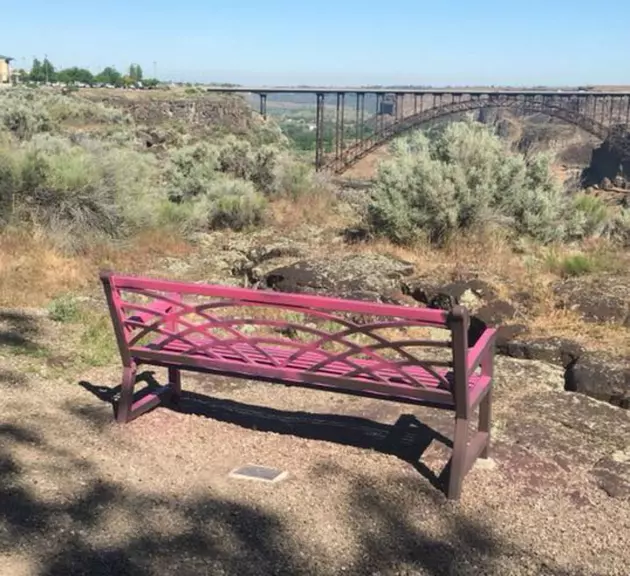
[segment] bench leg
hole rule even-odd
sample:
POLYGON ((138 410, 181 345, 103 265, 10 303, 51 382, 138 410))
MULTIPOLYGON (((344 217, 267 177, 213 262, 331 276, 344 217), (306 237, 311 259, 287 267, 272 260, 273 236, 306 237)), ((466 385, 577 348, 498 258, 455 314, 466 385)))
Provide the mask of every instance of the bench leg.
POLYGON ((479 432, 487 434, 487 439, 486 444, 479 457, 483 459, 489 458, 490 445, 491 439, 491 426, 492 404, 492 387, 490 387, 485 397, 480 404, 479 411, 479 432))
POLYGON ((118 423, 128 423, 131 412, 133 401, 134 388, 136 379, 136 366, 133 365, 128 367, 124 367, 123 370, 120 399, 117 406, 116 419, 118 423))
POLYGON ((170 399, 173 404, 177 404, 181 397, 181 373, 179 369, 171 367, 169 367, 168 371, 169 383, 171 390, 171 394, 170 399))
POLYGON ((459 500, 461 493, 463 480, 466 473, 469 421, 465 418, 456 418, 454 441, 449 473, 447 499, 459 500))

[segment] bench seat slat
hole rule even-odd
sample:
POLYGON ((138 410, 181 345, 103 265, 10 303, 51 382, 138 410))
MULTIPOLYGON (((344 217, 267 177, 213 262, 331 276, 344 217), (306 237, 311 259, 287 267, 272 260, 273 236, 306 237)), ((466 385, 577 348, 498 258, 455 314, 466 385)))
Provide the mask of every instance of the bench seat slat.
POLYGON ((255 379, 268 379, 281 383, 312 386, 341 391, 346 390, 357 391, 404 401, 429 402, 452 408, 454 404, 452 394, 446 390, 414 387, 406 384, 393 383, 389 384, 354 376, 350 378, 324 373, 310 373, 305 370, 281 368, 274 366, 246 364, 242 362, 210 359, 204 356, 189 356, 183 357, 175 353, 155 352, 147 350, 136 355, 137 362, 170 367, 179 367, 230 376, 237 376, 255 379))
MULTIPOLYGON (((171 349, 181 353, 190 353, 193 345, 202 348, 208 347, 209 352, 223 354, 225 350, 235 352, 242 357, 247 358, 251 355, 255 362, 259 362, 260 356, 267 356, 267 348, 273 352, 268 360, 279 359, 284 363, 298 361, 303 358, 313 359, 313 363, 308 362, 309 367, 327 359, 327 355, 319 350, 311 348, 289 340, 281 341, 273 338, 268 342, 260 342, 264 339, 243 339, 250 341, 239 342, 197 337, 176 338, 164 345, 164 341, 169 339, 169 336, 163 336, 146 345, 154 350, 171 349)), ((410 355, 404 363, 401 360, 382 358, 389 363, 404 366, 408 364, 414 365, 421 363, 431 367, 452 368, 452 362, 444 360, 423 360, 410 355)), ((383 346, 370 346, 365 349, 373 353, 388 349, 383 346)), ((348 363, 357 363, 355 354, 352 350, 352 355, 347 356, 348 363)), ((372 360, 370 366, 374 366, 376 361, 372 360)), ((338 362, 345 362, 341 357, 338 362)))
MULTIPOLYGON (((295 348, 260 344, 255 348, 245 343, 228 346, 214 345, 209 348, 212 354, 226 360, 244 362, 243 357, 247 358, 250 363, 257 365, 277 365, 269 359, 277 360, 279 365, 294 369, 308 370, 327 360, 327 355, 314 351, 306 352, 286 363, 295 352, 295 348), (261 348, 263 353, 259 352, 261 348)), ((368 369, 374 368, 378 363, 374 360, 353 357, 351 365, 342 360, 330 362, 314 371, 325 373, 329 372, 336 375, 343 375, 354 371, 356 365, 368 369)), ((437 387, 442 384, 420 366, 412 366, 405 363, 401 365, 404 371, 427 386, 437 387)), ((162 351, 190 354, 185 352, 189 348, 186 343, 179 341, 173 341, 164 346, 157 344, 149 345, 145 348, 157 351, 162 351)), ((377 370, 378 374, 388 379, 402 379, 400 373, 394 369, 384 367, 377 370)), ((439 375, 448 380, 450 370, 436 369, 439 375)), ((142 348, 133 348, 134 352, 142 348)))
MULTIPOLYGON (((265 354, 261 354, 253 347, 246 344, 236 344, 229 347, 215 345, 210 348, 212 355, 200 353, 195 355, 182 354, 189 347, 183 342, 173 341, 162 347, 159 343, 131 349, 132 354, 140 359, 146 358, 157 359, 162 355, 171 362, 178 355, 184 365, 187 358, 195 357, 201 360, 206 360, 209 364, 219 361, 228 363, 236 367, 249 366, 255 369, 271 368, 297 372, 303 372, 325 360, 327 356, 316 352, 307 352, 285 365, 282 364, 294 353, 294 348, 289 347, 285 348, 279 346, 261 345, 265 354), (282 366, 272 363, 267 356, 274 358, 282 366), (248 362, 243 361, 243 357, 247 358, 248 362)), ((389 385, 423 389, 413 385, 413 381, 404 379, 396 369, 380 368, 374 371, 380 380, 361 374, 353 375, 352 379, 367 383, 384 381, 389 385)), ((405 365, 403 371, 427 389, 439 390, 451 395, 450 389, 419 366, 405 365)), ((311 374, 341 379, 354 369, 346 362, 341 361, 329 363, 311 374)), ((489 380, 481 375, 472 375, 469 379, 470 394, 476 396, 482 392, 489 380)), ((353 358, 353 363, 369 370, 378 364, 375 360, 353 358)), ((452 371, 444 368, 435 368, 436 372, 452 385, 452 371)))

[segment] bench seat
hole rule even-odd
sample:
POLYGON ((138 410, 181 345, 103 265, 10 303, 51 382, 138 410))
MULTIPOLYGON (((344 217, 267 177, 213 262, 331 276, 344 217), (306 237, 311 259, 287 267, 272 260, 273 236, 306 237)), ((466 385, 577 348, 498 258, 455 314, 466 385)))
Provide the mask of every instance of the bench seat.
MULTIPOLYGON (((165 344, 169 337, 161 337, 143 346, 136 346, 129 349, 138 360, 155 359, 154 352, 159 352, 175 356, 181 356, 182 364, 186 364, 191 357, 196 357, 209 369, 219 361, 238 371, 239 367, 280 368, 286 369, 289 381, 291 372, 299 373, 310 372, 314 375, 322 375, 342 378, 357 367, 370 369, 376 378, 366 373, 354 374, 352 379, 366 383, 383 382, 396 386, 398 393, 402 386, 408 386, 411 393, 416 388, 411 381, 406 379, 396 370, 385 368, 376 368, 380 363, 376 360, 353 358, 350 365, 346 359, 325 363, 330 357, 319 351, 304 352, 296 355, 296 347, 283 347, 266 344, 259 344, 255 347, 247 343, 237 343, 226 346, 208 339, 197 338, 191 341, 202 350, 196 353, 190 353, 191 344, 173 339, 165 344)), ((438 378, 420 366, 410 364, 401 369, 427 388, 442 389, 449 392, 440 403, 453 406, 453 397, 450 392, 454 383, 454 373, 452 369, 439 367, 432 369, 448 382, 448 387, 438 378)), ((470 402, 474 403, 491 382, 491 377, 481 374, 474 374, 469 377, 470 402)), ((343 389, 343 383, 338 386, 343 389)))

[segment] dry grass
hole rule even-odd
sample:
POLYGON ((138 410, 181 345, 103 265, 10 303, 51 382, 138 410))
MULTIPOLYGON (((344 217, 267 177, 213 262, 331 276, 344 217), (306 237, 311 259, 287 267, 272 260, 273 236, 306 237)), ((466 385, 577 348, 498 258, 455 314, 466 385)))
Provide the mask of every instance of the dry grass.
MULTIPOLYGON (((325 254, 339 256, 364 252, 385 254, 412 263, 419 275, 435 279, 436 283, 470 279, 477 275, 493 287, 499 298, 510 301, 515 293, 524 292, 531 296, 532 304, 526 311, 520 310, 515 322, 527 325, 532 335, 543 337, 554 336, 574 339, 592 349, 614 350, 621 354, 630 354, 630 330, 619 327, 584 322, 576 312, 558 309, 553 287, 562 278, 562 269, 551 265, 550 261, 560 261, 575 254, 578 248, 557 246, 545 249, 533 246, 526 247, 520 252, 515 252, 499 232, 454 239, 441 250, 424 243, 406 249, 383 240, 347 246, 342 243, 330 243, 325 254)), ((84 292, 96 288, 98 270, 105 267, 128 273, 158 273, 162 263, 168 258, 184 260, 195 255, 196 248, 176 234, 163 230, 144 231, 124 244, 105 243, 93 246, 89 253, 69 256, 52 247, 43 235, 14 231, 0 234, 0 307, 44 306, 60 294, 84 292)), ((305 226, 326 224, 330 228, 339 228, 346 224, 344 216, 331 209, 331 199, 323 195, 301 204, 282 199, 272 202, 273 228, 284 234, 305 226)), ((600 263, 600 270, 622 273, 630 268, 630 255, 617 253, 603 242, 589 242, 579 247, 579 252, 600 263)), ((323 255, 314 246, 317 256, 323 255)))
POLYGON ((342 227, 348 223, 346 218, 336 210, 335 191, 324 189, 316 193, 312 193, 303 198, 296 199, 288 198, 279 198, 270 203, 268 218, 269 224, 282 231, 292 231, 306 226, 319 225, 329 228, 342 227))
POLYGON ((140 273, 147 272, 156 266, 156 260, 166 257, 184 258, 194 251, 194 247, 176 231, 165 229, 149 229, 143 231, 124 244, 118 245, 105 243, 97 247, 91 259, 101 268, 108 267, 121 271, 140 273))
POLYGON ((100 268, 109 268, 134 273, 147 272, 155 267, 156 260, 165 257, 183 257, 191 251, 192 247, 176 235, 163 230, 145 231, 123 245, 107 243, 95 245, 88 254, 68 255, 53 247, 44 234, 13 230, 0 234, 0 306, 17 307, 37 307, 46 305, 51 299, 63 293, 80 292, 96 284, 100 268))
POLYGON ((423 243, 411 248, 400 247, 384 240, 358 245, 347 248, 355 253, 374 252, 394 257, 413 263, 417 271, 424 276, 435 277, 437 282, 464 280, 476 275, 490 284, 500 298, 508 300, 516 293, 523 292, 531 295, 533 303, 531 309, 516 320, 528 327, 531 334, 541 337, 562 337, 576 340, 591 349, 614 351, 619 354, 630 354, 630 328, 585 322, 576 311, 558 309, 553 287, 564 275, 563 270, 550 265, 550 256, 559 261, 574 256, 576 251, 599 263, 598 271, 621 273, 630 270, 630 256, 602 241, 586 241, 581 247, 555 246, 548 248, 530 246, 521 253, 516 253, 500 233, 455 238, 445 247, 439 250, 423 243))
POLYGON ((611 352, 620 357, 630 357, 630 329, 615 325, 611 325, 585 322, 578 313, 568 310, 561 310, 550 308, 543 313, 531 316, 527 322, 530 332, 541 337, 554 337, 571 339, 583 345, 590 350, 597 350, 611 352))
POLYGON ((468 278, 472 275, 478 274, 491 284, 497 284, 496 289, 501 289, 501 282, 510 279, 521 285, 527 285, 530 273, 527 260, 514 253, 504 236, 497 232, 486 234, 470 235, 463 237, 453 238, 444 248, 437 248, 427 243, 419 243, 411 247, 400 246, 383 239, 378 239, 372 242, 346 247, 352 253, 374 252, 407 261, 413 264, 420 275, 433 275, 438 280, 459 280, 468 278))
POLYGON ((28 306, 41 306, 56 295, 65 292, 83 289, 93 271, 87 259, 64 255, 48 244, 43 236, 22 231, 0 234, 0 305, 13 307, 28 306))

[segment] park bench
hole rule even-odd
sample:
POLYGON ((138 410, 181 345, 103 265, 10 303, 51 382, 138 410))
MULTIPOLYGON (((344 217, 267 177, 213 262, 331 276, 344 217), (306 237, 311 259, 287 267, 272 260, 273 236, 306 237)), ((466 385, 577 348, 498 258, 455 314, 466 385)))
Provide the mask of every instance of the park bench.
POLYGON ((453 411, 455 415, 453 450, 449 465, 447 495, 453 499, 459 499, 463 479, 478 457, 487 458, 490 444, 491 405, 495 330, 487 328, 472 347, 468 346, 469 313, 461 306, 448 311, 299 294, 291 294, 233 287, 161 280, 102 272, 101 276, 123 365, 122 387, 116 411, 117 422, 126 423, 167 400, 177 404, 181 394, 181 369, 359 395, 405 403, 427 405, 453 411), (137 367, 144 364, 168 368, 168 386, 146 389, 134 399, 137 367), (469 423, 478 407, 478 431, 469 435, 469 423), (428 350, 436 356, 424 358, 428 350), (437 333, 447 336, 438 340, 437 333))

